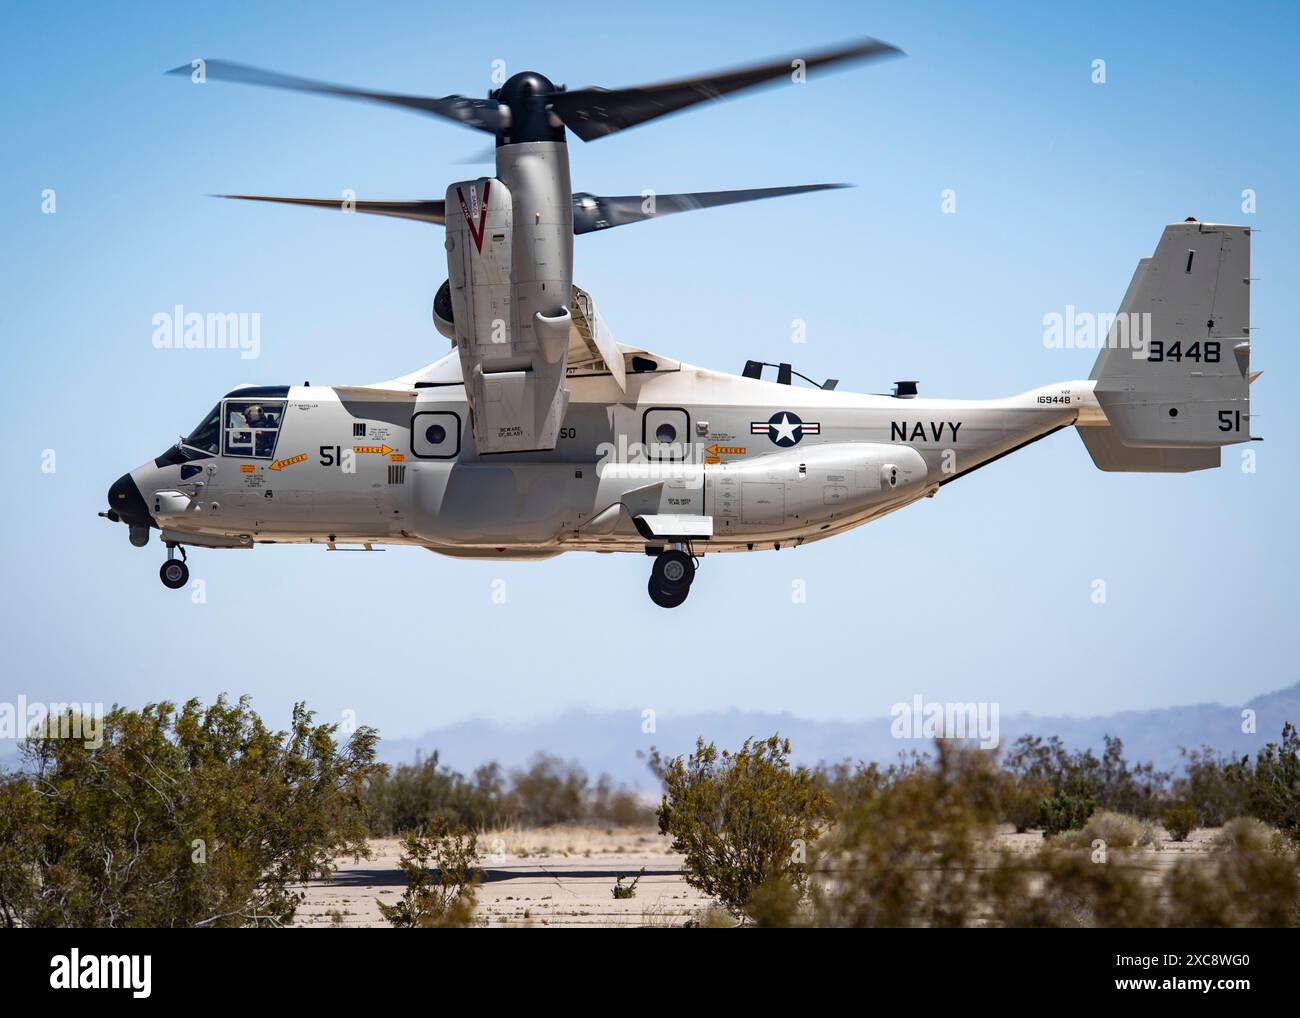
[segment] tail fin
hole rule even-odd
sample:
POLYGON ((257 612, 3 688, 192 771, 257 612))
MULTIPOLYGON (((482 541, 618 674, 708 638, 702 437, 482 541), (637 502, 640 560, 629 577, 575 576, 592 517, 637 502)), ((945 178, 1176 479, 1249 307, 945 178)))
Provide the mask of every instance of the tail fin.
POLYGON ((1153 256, 1141 260, 1091 376, 1109 426, 1078 429, 1096 465, 1103 470, 1169 472, 1199 470, 1220 465, 1220 447, 1250 440, 1249 299, 1250 228, 1188 222, 1167 226, 1153 256))

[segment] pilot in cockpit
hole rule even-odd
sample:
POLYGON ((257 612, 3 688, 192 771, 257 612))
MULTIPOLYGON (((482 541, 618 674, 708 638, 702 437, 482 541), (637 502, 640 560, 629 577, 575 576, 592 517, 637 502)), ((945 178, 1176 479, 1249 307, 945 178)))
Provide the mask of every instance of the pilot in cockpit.
POLYGON ((245 427, 256 429, 255 434, 255 455, 262 456, 270 456, 274 447, 278 422, 266 413, 260 404, 251 404, 245 408, 243 415, 245 427))

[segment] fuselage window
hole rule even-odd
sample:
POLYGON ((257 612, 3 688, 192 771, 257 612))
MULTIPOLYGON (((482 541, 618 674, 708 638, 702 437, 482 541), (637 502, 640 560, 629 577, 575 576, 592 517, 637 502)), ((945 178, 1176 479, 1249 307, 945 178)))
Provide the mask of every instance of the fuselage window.
POLYGON ((220 436, 221 407, 219 403, 203 421, 184 441, 184 445, 215 455, 219 452, 220 436))
POLYGON ((270 458, 273 454, 286 403, 282 401, 226 401, 224 417, 224 453, 229 456, 260 458, 270 458))

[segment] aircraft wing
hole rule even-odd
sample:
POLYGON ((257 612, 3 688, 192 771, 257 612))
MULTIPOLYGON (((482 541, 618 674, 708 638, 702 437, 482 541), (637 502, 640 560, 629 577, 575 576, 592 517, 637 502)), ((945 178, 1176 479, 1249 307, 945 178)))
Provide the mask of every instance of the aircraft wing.
POLYGON ((603 362, 619 386, 621 391, 626 392, 626 373, 624 359, 612 334, 599 314, 594 301, 588 293, 577 286, 573 286, 571 308, 572 322, 570 327, 568 361, 570 367, 591 365, 598 361, 603 362))

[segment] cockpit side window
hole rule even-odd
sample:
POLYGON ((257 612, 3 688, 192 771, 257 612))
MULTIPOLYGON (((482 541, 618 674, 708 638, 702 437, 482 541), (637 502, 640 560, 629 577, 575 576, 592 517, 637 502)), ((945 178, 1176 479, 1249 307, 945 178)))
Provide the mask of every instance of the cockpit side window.
POLYGON ((285 407, 285 401, 257 400, 229 400, 224 405, 224 451, 227 456, 258 458, 270 458, 273 454, 285 407))
POLYGON ((188 437, 183 440, 183 445, 214 455, 219 452, 220 436, 221 405, 217 404, 203 421, 188 437))

